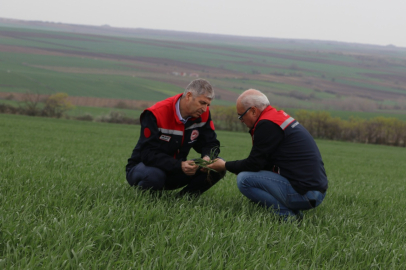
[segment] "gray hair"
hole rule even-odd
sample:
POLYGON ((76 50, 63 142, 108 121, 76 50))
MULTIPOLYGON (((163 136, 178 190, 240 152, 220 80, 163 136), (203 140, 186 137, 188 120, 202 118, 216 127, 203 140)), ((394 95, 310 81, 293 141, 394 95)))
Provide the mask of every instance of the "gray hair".
POLYGON ((246 109, 250 107, 256 107, 261 111, 263 111, 266 107, 270 105, 270 103, 266 95, 261 92, 261 91, 253 89, 251 89, 244 91, 239 97, 240 101, 244 107, 246 109))
POLYGON ((192 92, 193 97, 197 97, 198 96, 203 95, 210 99, 213 99, 215 95, 214 96, 214 91, 210 83, 207 81, 203 79, 197 79, 190 82, 190 83, 186 88, 183 94, 184 98, 188 92, 192 92))

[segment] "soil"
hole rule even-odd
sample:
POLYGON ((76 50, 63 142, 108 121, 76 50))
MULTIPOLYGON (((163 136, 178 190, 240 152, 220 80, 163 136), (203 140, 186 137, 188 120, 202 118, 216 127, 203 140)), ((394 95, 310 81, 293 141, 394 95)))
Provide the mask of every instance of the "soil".
MULTIPOLYGON (((143 109, 151 106, 156 102, 150 101, 135 100, 115 99, 102 98, 90 97, 73 97, 71 96, 66 99, 73 105, 78 106, 97 107, 122 108, 139 109, 143 109)), ((23 101, 27 99, 27 94, 21 93, 0 92, 0 99, 4 99, 11 98, 17 101, 23 101)), ((38 96, 38 100, 44 100, 50 95, 44 95, 30 94, 33 95, 38 96)))

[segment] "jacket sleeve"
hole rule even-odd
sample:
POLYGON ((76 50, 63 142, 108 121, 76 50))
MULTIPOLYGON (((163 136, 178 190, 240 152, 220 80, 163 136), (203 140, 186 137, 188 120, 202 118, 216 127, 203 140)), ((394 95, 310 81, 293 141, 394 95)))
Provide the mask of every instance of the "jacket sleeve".
POLYGON ((284 138, 284 133, 282 129, 276 124, 270 121, 262 120, 257 125, 254 134, 254 141, 253 146, 249 155, 246 159, 234 161, 227 161, 225 165, 227 170, 233 173, 237 174, 243 171, 257 171, 265 169, 269 158, 280 144, 284 138))
POLYGON ((145 111, 141 117, 141 133, 140 137, 141 143, 141 160, 145 165, 155 167, 160 169, 166 172, 181 172, 181 160, 175 159, 174 157, 162 152, 161 149, 161 144, 159 139, 160 133, 157 126, 157 122, 155 116, 149 111, 145 111))
POLYGON ((212 122, 211 115, 209 111, 209 116, 207 121, 205 125, 203 126, 201 130, 201 134, 199 137, 197 144, 193 147, 195 151, 201 154, 201 157, 208 156, 210 156, 211 150, 215 151, 215 155, 214 157, 216 158, 220 152, 220 143, 217 139, 217 135, 214 130, 214 125, 212 122))

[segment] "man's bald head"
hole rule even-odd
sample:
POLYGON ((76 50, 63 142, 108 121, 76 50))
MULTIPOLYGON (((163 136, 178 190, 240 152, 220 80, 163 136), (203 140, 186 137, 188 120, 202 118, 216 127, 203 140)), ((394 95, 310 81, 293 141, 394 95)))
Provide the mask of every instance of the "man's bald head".
POLYGON ((237 102, 237 107, 241 106, 245 109, 249 108, 250 107, 255 107, 262 111, 268 106, 270 105, 268 98, 260 91, 255 89, 249 89, 245 91, 238 97, 237 102))

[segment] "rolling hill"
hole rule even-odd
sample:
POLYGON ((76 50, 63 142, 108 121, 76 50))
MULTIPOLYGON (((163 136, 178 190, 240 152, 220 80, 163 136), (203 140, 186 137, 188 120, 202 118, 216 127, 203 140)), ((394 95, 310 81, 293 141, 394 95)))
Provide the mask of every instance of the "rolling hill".
POLYGON ((324 41, 245 37, 157 30, 117 28, 106 26, 92 26, 0 19, 0 97, 17 96, 28 91, 41 94, 64 92, 73 97, 101 98, 117 100, 156 101, 179 92, 193 79, 199 77, 209 80, 216 89, 216 105, 232 105, 239 94, 249 88, 256 88, 267 94, 272 103, 281 107, 316 109, 330 109, 354 111, 399 110, 406 108, 406 48, 324 41))

